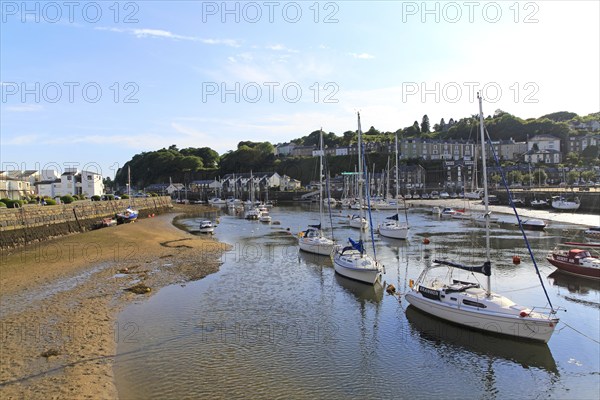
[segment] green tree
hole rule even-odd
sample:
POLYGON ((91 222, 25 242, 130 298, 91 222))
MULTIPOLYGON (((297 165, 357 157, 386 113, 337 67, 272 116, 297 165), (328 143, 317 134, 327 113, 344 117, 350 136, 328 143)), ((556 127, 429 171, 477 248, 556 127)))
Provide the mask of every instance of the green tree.
POLYGON ((430 123, 429 118, 426 114, 422 117, 422 121, 420 126, 421 128, 421 133, 429 133, 430 131, 430 123))
POLYGON ((372 126, 370 128, 365 134, 366 135, 372 136, 379 135, 382 133, 376 129, 372 126))
POLYGON ((585 181, 585 182, 594 181, 595 181, 596 177, 597 176, 595 171, 589 170, 587 171, 583 171, 581 174, 581 179, 585 181))
POLYGON ((576 166, 580 164, 581 163, 581 159, 578 153, 574 152, 569 152, 566 157, 566 163, 571 166, 576 166))
POLYGON ((581 153, 581 157, 587 160, 597 159, 600 155, 600 151, 599 147, 595 145, 590 145, 592 146, 587 146, 581 153))
POLYGON ((561 122, 568 121, 579 116, 575 113, 571 112, 562 111, 560 112, 556 112, 542 116, 540 119, 547 119, 551 120, 555 122, 561 122))
POLYGON ((533 173, 534 185, 538 185, 539 186, 545 184, 545 183, 547 179, 547 174, 544 169, 538 168, 533 173))
POLYGON ((356 143, 357 142, 358 134, 356 131, 347 131, 343 133, 342 143, 347 146, 348 146, 352 143, 356 143))
POLYGON ((567 173, 567 182, 570 184, 572 184, 579 181, 580 174, 579 171, 573 170, 572 170, 567 173))
POLYGON ((523 180, 523 174, 521 171, 517 170, 512 170, 507 174, 507 178, 509 182, 509 184, 521 183, 523 180))

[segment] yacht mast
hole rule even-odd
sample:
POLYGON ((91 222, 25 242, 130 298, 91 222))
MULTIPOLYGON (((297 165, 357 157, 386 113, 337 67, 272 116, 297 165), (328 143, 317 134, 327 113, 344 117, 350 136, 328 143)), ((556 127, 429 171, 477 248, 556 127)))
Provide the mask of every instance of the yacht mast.
MULTIPOLYGON (((360 119, 360 114, 358 111, 358 161, 358 174, 357 176, 358 180, 358 184, 359 204, 360 210, 359 214, 361 226, 359 230, 359 237, 360 243, 363 243, 363 236, 362 221, 364 217, 363 200, 363 194, 366 198, 366 193, 363 193, 364 178, 363 176, 362 153, 362 135, 360 119)), ((363 254, 361 251, 361 257, 363 254)))
POLYGON ((320 164, 319 175, 319 224, 322 225, 323 205, 324 200, 323 195, 323 155, 324 151, 323 138, 323 132, 321 127, 320 134, 320 141, 319 160, 320 164))
MULTIPOLYGON (((484 121, 482 107, 482 98, 478 92, 479 110, 481 151, 483 175, 484 201, 485 208, 484 213, 485 217, 486 239, 486 261, 490 263, 490 240, 489 217, 489 202, 487 176, 486 156, 485 147, 484 121)), ((487 296, 491 296, 491 276, 487 275, 487 290, 486 292, 487 296)))

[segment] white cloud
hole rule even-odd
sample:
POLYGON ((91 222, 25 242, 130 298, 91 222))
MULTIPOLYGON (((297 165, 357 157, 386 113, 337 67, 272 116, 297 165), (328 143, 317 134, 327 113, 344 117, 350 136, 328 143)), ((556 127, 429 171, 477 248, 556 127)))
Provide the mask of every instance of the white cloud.
POLYGON ((44 108, 40 105, 32 105, 26 104, 24 105, 14 106, 10 106, 6 107, 6 111, 11 112, 37 112, 42 110, 44 108))
POLYGON ((286 47, 286 46, 279 44, 275 44, 277 45, 270 45, 266 46, 267 49, 277 51, 283 51, 293 53, 299 53, 299 51, 297 50, 291 49, 286 47))
POLYGON ((34 134, 22 135, 12 136, 4 134, 2 140, 2 145, 32 145, 38 143, 39 139, 39 135, 34 134))
POLYGON ((367 53, 359 53, 361 54, 355 53, 349 53, 353 58, 358 59, 371 59, 376 58, 372 55, 367 53))
POLYGON ((127 33, 139 38, 162 38, 176 40, 190 41, 197 42, 209 45, 223 45, 231 47, 240 47, 240 42, 233 39, 226 39, 204 38, 193 36, 180 35, 166 30, 145 28, 137 29, 125 29, 109 27, 96 27, 95 30, 100 30, 121 33, 127 33))

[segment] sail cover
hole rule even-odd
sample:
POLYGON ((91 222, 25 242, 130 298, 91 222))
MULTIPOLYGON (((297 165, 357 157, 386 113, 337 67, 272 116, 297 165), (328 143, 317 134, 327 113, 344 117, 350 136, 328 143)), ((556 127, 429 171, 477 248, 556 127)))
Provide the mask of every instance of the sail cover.
POLYGON ((440 264, 461 269, 468 271, 484 274, 486 276, 491 276, 491 261, 486 261, 480 266, 468 266, 448 261, 438 260, 434 260, 434 262, 440 264))
POLYGON ((349 237, 349 241, 353 248, 361 253, 364 253, 364 249, 363 242, 364 241, 360 240, 357 242, 354 241, 350 238, 349 237))
POLYGON ((388 219, 398 221, 399 219, 398 214, 396 214, 392 216, 385 218, 388 219))
POLYGON ((321 225, 320 223, 317 225, 307 225, 310 227, 315 228, 320 230, 321 229, 321 225))

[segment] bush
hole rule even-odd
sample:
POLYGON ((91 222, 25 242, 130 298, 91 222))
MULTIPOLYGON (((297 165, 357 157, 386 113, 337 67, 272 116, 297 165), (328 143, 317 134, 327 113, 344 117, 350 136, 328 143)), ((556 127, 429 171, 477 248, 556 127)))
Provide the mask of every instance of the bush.
POLYGON ((5 203, 1 201, 0 202, 0 208, 5 208, 7 207, 5 203))
POLYGON ((97 195, 95 195, 91 197, 91 200, 94 201, 99 201, 101 200, 101 196, 97 195))
POLYGON ((55 205, 57 204, 55 200, 53 199, 47 198, 42 199, 44 200, 46 204, 44 205, 55 205))
POLYGON ((33 199, 32 199, 28 201, 28 204, 37 204, 37 200, 33 199))
POLYGON ((65 195, 60 197, 61 202, 65 204, 69 204, 76 200, 72 196, 68 195, 65 195))
POLYGON ((121 197, 121 199, 129 199, 129 196, 127 194, 123 194, 121 197))
POLYGON ((113 194, 109 194, 105 195, 105 198, 110 201, 110 200, 114 200, 115 199, 113 194))
POLYGON ((19 200, 12 200, 8 199, 7 203, 6 201, 5 203, 8 208, 19 208, 23 206, 24 202, 25 201, 19 200))

